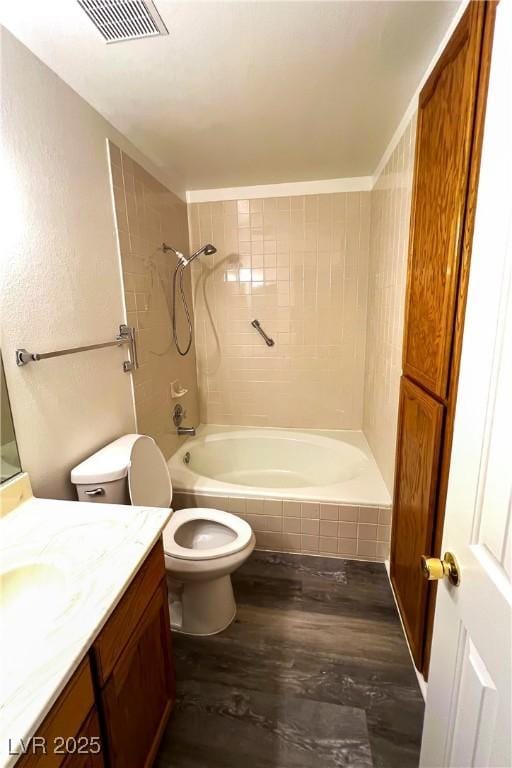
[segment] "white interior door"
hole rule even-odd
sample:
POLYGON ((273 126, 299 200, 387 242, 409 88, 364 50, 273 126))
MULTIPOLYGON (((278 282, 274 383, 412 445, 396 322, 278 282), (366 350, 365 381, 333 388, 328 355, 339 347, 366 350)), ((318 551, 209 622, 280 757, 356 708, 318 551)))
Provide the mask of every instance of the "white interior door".
POLYGON ((512 766, 511 730, 512 666, 511 624, 512 620, 512 309, 511 286, 512 248, 512 73, 511 58, 512 0, 501 0, 497 14, 472 259, 443 542, 443 550, 455 554, 461 569, 461 585, 455 588, 446 580, 439 584, 421 758, 422 768, 485 766, 508 768, 512 766))

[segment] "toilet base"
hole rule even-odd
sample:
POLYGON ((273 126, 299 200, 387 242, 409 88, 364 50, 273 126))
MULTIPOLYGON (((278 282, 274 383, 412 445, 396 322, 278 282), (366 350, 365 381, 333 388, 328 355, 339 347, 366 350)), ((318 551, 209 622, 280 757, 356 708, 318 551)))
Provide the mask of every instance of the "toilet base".
POLYGON ((214 635, 226 629, 232 622, 236 615, 236 607, 230 574, 209 581, 187 582, 182 584, 180 590, 170 589, 169 597, 171 621, 171 626, 174 631, 184 634, 199 636, 214 635))

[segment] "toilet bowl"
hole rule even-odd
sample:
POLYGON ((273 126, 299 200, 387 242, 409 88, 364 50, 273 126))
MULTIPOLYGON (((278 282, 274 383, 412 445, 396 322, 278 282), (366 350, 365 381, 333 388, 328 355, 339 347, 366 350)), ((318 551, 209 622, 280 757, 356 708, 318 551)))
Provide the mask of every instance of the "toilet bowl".
MULTIPOLYGON (((163 531, 163 540, 172 626, 175 630, 194 635, 208 635, 217 633, 228 627, 236 615, 236 606, 230 576, 250 555, 255 545, 255 537, 249 525, 236 515, 217 509, 188 508, 174 512, 163 531)), ((161 452, 153 439, 144 435, 130 434, 122 437, 98 451, 72 470, 71 481, 75 484, 79 501, 135 505, 146 507, 169 507, 172 499, 172 487, 167 465, 161 452)))
POLYGON ((245 561, 254 548, 255 542, 254 534, 247 523, 233 514, 221 510, 202 508, 180 510, 174 513, 163 533, 166 568, 169 575, 168 582, 169 592, 175 607, 175 622, 182 621, 182 631, 196 635, 214 634, 226 628, 235 617, 236 609, 230 574, 245 561), (180 603, 182 616, 178 615, 180 603))

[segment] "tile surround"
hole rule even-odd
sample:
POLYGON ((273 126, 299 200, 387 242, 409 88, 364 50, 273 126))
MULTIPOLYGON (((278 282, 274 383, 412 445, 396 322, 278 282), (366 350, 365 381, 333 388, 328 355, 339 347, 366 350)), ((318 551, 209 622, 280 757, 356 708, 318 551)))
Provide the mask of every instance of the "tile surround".
POLYGON ((257 548, 277 551, 313 553, 357 559, 383 561, 389 557, 390 527, 391 511, 390 507, 320 504, 312 502, 285 501, 277 499, 250 499, 201 495, 176 491, 173 500, 173 508, 201 507, 222 509, 236 514, 250 524, 256 536, 257 548))
MULTIPOLYGON (((201 420, 206 423, 280 427, 363 428, 389 491, 392 495, 409 226, 416 120, 414 115, 371 192, 344 193, 189 204, 189 226, 192 249, 209 240, 216 244, 220 253, 197 266, 193 274, 201 420), (248 324, 256 316, 276 342, 275 348, 265 348, 248 324)), ((361 528, 356 538, 362 543, 355 554, 382 559, 387 544, 385 528, 361 528)), ((317 546, 305 536, 321 536, 325 552, 332 552, 334 537, 290 529, 279 532, 294 550, 317 546)), ((334 513, 326 504, 300 511, 290 502, 281 508, 283 517, 329 520, 334 513)), ((359 510, 343 509, 343 522, 379 526, 375 511, 367 507, 359 520, 359 510)), ((389 526, 391 513, 388 509, 385 525, 389 526)), ((345 551, 354 548, 345 542, 345 551)), ((335 539, 353 540, 339 535, 335 539)))
MULTIPOLYGON (((187 410, 187 424, 196 425, 199 420, 196 362, 194 344, 185 358, 179 356, 172 341, 170 308, 172 273, 176 260, 161 250, 162 241, 166 241, 184 252, 188 252, 187 205, 165 187, 126 154, 109 141, 114 201, 128 324, 136 328, 139 367, 133 374, 134 393, 138 432, 153 436, 167 459, 179 446, 183 438, 178 438, 169 416, 176 401, 170 398, 170 382, 178 378, 182 387, 188 388, 188 394, 180 400, 187 410)), ((192 307, 190 279, 187 274, 186 289, 192 307)), ((184 328, 179 326, 180 333, 184 334, 184 328)))
POLYGON ((390 493, 393 493, 394 464, 402 349, 410 213, 413 173, 416 124, 416 116, 413 116, 377 181, 371 195, 370 240, 368 285, 368 303, 364 392, 363 429, 390 493))
MULTIPOLYGON (((219 253, 196 262, 193 274, 198 379, 201 420, 206 423, 329 428, 358 428, 362 425, 390 493, 392 488, 401 349, 415 126, 413 117, 371 193, 361 192, 188 204, 191 250, 208 241, 214 242, 219 253), (277 342, 274 348, 265 347, 248 323, 256 316, 277 342)), ((142 362, 135 391, 139 429, 155 435, 168 456, 178 444, 170 429, 163 429, 171 406, 167 386, 182 361, 168 360, 163 376, 151 354, 154 339, 169 331, 167 308, 153 303, 154 276, 148 258, 154 259, 166 282, 170 276, 164 263, 152 249, 165 237, 187 250, 183 204, 131 160, 114 148, 112 169, 128 320, 138 328, 142 362), (163 190, 175 224, 164 236, 156 201, 163 190), (155 206, 155 215, 142 218, 137 214, 137 191, 155 206)), ((247 519, 256 531, 258 546, 280 550, 324 553, 383 560, 389 554, 390 508, 340 506, 268 499, 228 499, 215 502, 247 519)), ((195 377, 193 359, 185 360, 187 382, 195 377)), ((192 421, 200 420, 192 399, 192 421)))
POLYGON ((203 203, 188 205, 191 249, 212 241, 218 249, 218 254, 195 261, 193 270, 197 353, 201 416, 202 423, 341 429, 360 428, 362 422, 370 207, 370 192, 344 193, 203 203), (275 347, 267 347, 249 323, 255 317, 275 340, 275 347))

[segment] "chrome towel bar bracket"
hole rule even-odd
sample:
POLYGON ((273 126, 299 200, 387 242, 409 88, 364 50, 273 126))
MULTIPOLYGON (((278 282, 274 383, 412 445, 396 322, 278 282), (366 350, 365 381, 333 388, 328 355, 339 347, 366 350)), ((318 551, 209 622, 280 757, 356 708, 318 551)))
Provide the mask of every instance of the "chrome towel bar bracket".
POLYGON ((275 342, 272 338, 268 336, 262 328, 258 320, 254 319, 251 324, 258 332, 262 337, 267 345, 268 346, 274 346, 275 342))
POLYGON ((135 335, 135 329, 125 324, 121 324, 119 328, 119 332, 115 340, 102 343, 71 348, 45 353, 33 353, 29 352, 25 349, 16 349, 16 364, 21 367, 31 362, 36 362, 41 360, 73 354, 81 352, 129 344, 130 346, 130 359, 123 362, 123 371, 129 372, 138 368, 138 364, 135 335))

